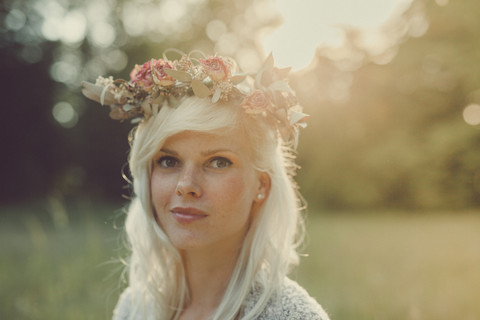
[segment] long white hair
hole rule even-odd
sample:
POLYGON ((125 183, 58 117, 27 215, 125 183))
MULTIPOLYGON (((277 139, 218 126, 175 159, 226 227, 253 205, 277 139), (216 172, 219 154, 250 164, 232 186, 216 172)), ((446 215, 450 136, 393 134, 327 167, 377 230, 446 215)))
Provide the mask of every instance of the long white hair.
POLYGON ((211 319, 217 320, 254 319, 262 311, 269 299, 291 269, 299 260, 297 250, 303 235, 303 221, 301 215, 301 203, 292 177, 294 169, 292 152, 280 142, 276 134, 267 123, 247 115, 237 104, 213 104, 206 99, 191 97, 185 99, 178 107, 173 108, 166 105, 155 115, 140 124, 132 134, 131 151, 129 158, 129 164, 133 179, 134 197, 129 207, 126 223, 126 230, 131 250, 131 256, 128 262, 129 288, 132 299, 131 319, 177 319, 189 298, 189 294, 180 252, 173 246, 168 237, 155 220, 150 191, 150 186, 153 158, 168 137, 186 130, 202 132, 212 132, 238 126, 251 146, 252 162, 256 169, 268 173, 271 183, 269 194, 259 212, 255 216, 246 235, 235 267, 226 291, 220 304, 211 319), (242 306, 247 296, 254 286, 260 286, 262 295, 253 308, 247 313, 243 312, 242 306))

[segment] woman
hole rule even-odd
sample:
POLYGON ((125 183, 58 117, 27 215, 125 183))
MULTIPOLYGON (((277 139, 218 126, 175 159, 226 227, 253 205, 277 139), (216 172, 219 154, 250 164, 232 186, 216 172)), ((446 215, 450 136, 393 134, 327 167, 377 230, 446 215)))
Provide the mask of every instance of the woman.
POLYGON ((198 59, 184 54, 180 60, 154 59, 132 70, 130 82, 100 77, 95 85, 84 82, 84 94, 91 99, 111 106, 111 118, 122 120, 132 118, 141 120, 133 134, 129 161, 135 195, 128 211, 126 230, 131 247, 131 256, 129 262, 129 285, 120 298, 114 312, 115 319, 329 319, 321 307, 296 283, 285 276, 299 261, 297 250, 302 237, 301 205, 292 178, 295 168, 290 145, 296 143, 298 127, 304 126, 306 115, 298 111, 294 94, 284 80, 287 71, 273 68, 273 59, 269 57, 260 71, 255 75, 235 74, 234 60, 217 56, 198 59))

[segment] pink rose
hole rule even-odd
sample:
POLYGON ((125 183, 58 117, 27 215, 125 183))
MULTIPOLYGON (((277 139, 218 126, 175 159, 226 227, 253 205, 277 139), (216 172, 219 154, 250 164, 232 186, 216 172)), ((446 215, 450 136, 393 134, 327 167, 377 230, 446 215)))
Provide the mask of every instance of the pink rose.
POLYGON ((174 84, 174 79, 170 76, 165 73, 164 69, 172 69, 169 63, 161 59, 157 60, 153 59, 140 66, 136 65, 130 74, 130 78, 132 83, 137 84, 147 91, 150 91, 154 84, 165 86, 169 86, 174 84), (153 69, 152 66, 152 61, 153 63, 153 69))
POLYGON ((269 99, 264 92, 257 90, 256 90, 244 99, 241 105, 245 112, 249 114, 259 114, 267 110, 268 110, 271 105, 271 103, 269 99))
POLYGON ((207 74, 212 80, 216 82, 228 79, 231 75, 232 63, 226 59, 218 56, 210 57, 206 59, 200 59, 201 64, 207 74))
POLYGON ((165 73, 164 69, 172 69, 172 66, 167 62, 162 59, 158 59, 160 60, 155 61, 153 70, 154 80, 155 83, 162 86, 169 86, 174 84, 175 80, 174 78, 165 73))

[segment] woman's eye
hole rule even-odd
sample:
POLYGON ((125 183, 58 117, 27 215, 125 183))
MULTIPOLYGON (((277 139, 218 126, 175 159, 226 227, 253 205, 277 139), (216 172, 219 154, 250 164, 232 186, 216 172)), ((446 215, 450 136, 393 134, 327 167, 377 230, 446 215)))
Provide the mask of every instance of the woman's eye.
POLYGON ((178 162, 178 161, 176 158, 168 156, 164 156, 166 157, 161 157, 157 162, 159 165, 165 168, 172 168, 177 166, 178 162))
POLYGON ((211 161, 211 166, 214 168, 224 168, 229 166, 233 163, 231 161, 225 158, 219 157, 221 158, 216 158, 211 161))

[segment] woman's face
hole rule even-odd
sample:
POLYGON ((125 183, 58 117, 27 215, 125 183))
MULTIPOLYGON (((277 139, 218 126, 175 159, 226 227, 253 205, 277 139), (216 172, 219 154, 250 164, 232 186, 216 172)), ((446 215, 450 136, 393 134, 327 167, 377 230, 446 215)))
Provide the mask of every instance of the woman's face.
POLYGON ((234 250, 239 248, 248 229, 251 217, 262 201, 256 196, 260 193, 267 195, 269 184, 268 174, 256 172, 248 156, 249 152, 247 143, 235 129, 223 134, 205 133, 185 131, 168 138, 154 159, 153 171, 151 181, 151 196, 158 223, 163 228, 175 247, 181 250, 202 249, 220 250, 222 248, 234 250))

